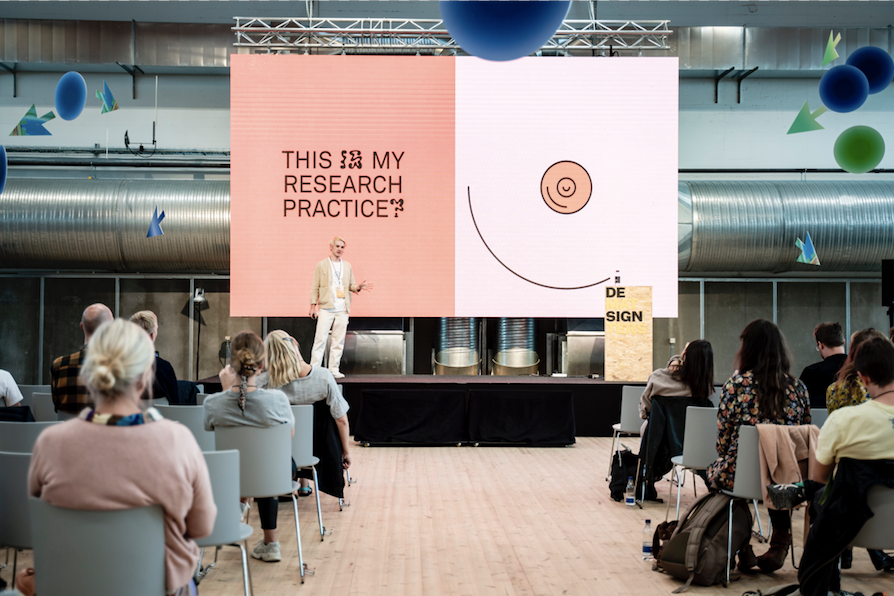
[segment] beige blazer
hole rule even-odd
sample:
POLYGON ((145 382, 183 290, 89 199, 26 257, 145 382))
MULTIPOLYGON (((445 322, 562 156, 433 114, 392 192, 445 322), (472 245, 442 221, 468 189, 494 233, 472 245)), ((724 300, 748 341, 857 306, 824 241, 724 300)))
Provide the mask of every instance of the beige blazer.
MULTIPOLYGON (((316 264, 314 274, 311 295, 311 305, 318 304, 321 309, 334 309, 335 296, 331 288, 332 272, 328 257, 316 264)), ((357 293, 361 290, 355 282, 351 265, 342 258, 343 267, 342 280, 345 288, 349 290, 345 295, 345 312, 350 313, 351 293, 357 293)))

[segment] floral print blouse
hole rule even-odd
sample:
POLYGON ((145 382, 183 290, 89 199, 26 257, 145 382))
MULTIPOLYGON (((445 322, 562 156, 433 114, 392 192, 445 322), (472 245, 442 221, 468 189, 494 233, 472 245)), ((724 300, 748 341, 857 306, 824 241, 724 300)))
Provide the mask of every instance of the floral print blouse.
POLYGON ((707 469, 709 484, 719 489, 732 490, 734 481, 738 446, 739 427, 743 425, 772 424, 789 425, 810 424, 809 400, 806 388, 800 380, 789 376, 789 382, 785 389, 786 400, 783 418, 771 419, 758 411, 756 401, 757 385, 750 370, 743 374, 734 376, 725 383, 721 392, 718 416, 718 434, 717 445, 718 459, 707 469))
POLYGON ((827 388, 826 397, 826 403, 829 414, 842 407, 860 404, 870 399, 868 391, 858 376, 852 381, 844 380, 834 383, 827 388))

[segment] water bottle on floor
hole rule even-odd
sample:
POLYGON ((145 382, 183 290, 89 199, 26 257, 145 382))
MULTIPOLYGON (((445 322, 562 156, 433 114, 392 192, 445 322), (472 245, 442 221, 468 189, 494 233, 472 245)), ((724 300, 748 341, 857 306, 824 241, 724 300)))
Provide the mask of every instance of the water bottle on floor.
POLYGON ((653 560, 653 554, 652 549, 654 532, 652 528, 650 519, 645 519, 645 526, 643 532, 642 556, 644 560, 653 560))
POLYGON ((632 475, 628 479, 628 480, 625 492, 625 501, 627 507, 635 507, 635 486, 632 475))

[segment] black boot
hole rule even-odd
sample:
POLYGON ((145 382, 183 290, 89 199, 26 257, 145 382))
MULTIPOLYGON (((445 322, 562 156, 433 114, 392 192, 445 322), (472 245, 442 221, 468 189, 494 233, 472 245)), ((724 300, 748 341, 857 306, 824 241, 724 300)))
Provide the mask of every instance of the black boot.
POLYGON ((840 569, 852 569, 853 554, 853 550, 851 548, 847 548, 840 554, 840 569))
POLYGON ((869 556, 875 568, 880 571, 890 572, 894 572, 894 559, 881 550, 868 550, 869 556))

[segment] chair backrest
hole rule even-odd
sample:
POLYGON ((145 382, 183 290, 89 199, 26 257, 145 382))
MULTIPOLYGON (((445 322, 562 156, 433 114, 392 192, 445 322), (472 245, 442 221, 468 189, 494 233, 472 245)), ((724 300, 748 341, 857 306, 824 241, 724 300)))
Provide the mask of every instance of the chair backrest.
POLYGON ((643 422, 639 415, 638 405, 640 402, 644 389, 642 386, 628 386, 626 385, 622 387, 622 394, 620 418, 620 432, 639 434, 643 422))
POLYGON ((762 499, 761 474, 759 456, 759 437, 757 427, 748 425, 742 425, 739 430, 737 457, 735 470, 733 495, 737 497, 751 500, 756 499, 762 499))
POLYGON ((46 393, 34 392, 32 395, 32 412, 36 422, 43 422, 58 421, 51 393, 46 393))
POLYGON ((31 457, 31 453, 16 453, 0 452, 0 513, 0 545, 18 548, 32 548, 31 527, 28 511, 28 494, 27 483, 31 457))
POLYGON ((810 408, 811 424, 818 426, 819 428, 823 428, 822 427, 828 417, 829 413, 827 408, 810 408))
MULTIPOLYGON (((207 451, 203 453, 209 472, 214 499, 217 510, 217 515, 212 533, 208 536, 195 542, 201 547, 222 545, 240 542, 240 487, 239 474, 240 454, 236 449, 226 451, 207 451)), ((176 407, 197 407, 195 406, 172 406, 176 407)))
POLYGON ((716 449, 718 429, 717 425, 718 407, 705 407, 689 406, 686 411, 686 424, 684 434, 683 457, 682 462, 684 466, 699 469, 705 469, 718 458, 716 449))
POLYGON ((17 385, 23 397, 22 406, 27 406, 33 409, 32 394, 36 392, 41 393, 48 393, 52 390, 50 385, 17 385))
POLYGON ((894 526, 894 490, 881 485, 876 485, 870 489, 867 498, 867 503, 875 515, 863 525, 860 531, 851 543, 851 546, 857 546, 870 549, 889 550, 894 548, 894 534, 892 530, 894 526))
POLYGON ((299 468, 313 465, 314 461, 313 448, 314 412, 314 407, 311 405, 292 405, 291 407, 295 420, 295 432, 292 438, 292 457, 299 468))
POLYGON ((278 424, 271 427, 262 428, 242 426, 236 427, 215 427, 215 436, 216 450, 221 451, 234 449, 240 451, 240 497, 269 497, 292 493, 291 442, 291 426, 287 424, 278 424))
POLYGON ((31 452, 39 434, 48 427, 58 423, 58 421, 54 422, 8 422, 0 421, 0 451, 16 453, 31 453, 31 452))
POLYGON ((199 392, 197 395, 197 405, 203 405, 204 402, 208 394, 199 392))
POLYGON ((162 416, 166 419, 177 421, 187 427, 193 434, 202 451, 215 451, 215 443, 214 432, 204 431, 204 410, 203 406, 161 405, 156 406, 156 408, 162 416))
POLYGON ((715 385, 713 393, 708 397, 709 401, 715 408, 719 406, 720 396, 722 391, 723 385, 715 385))
POLYGON ((82 594, 94 596, 165 596, 165 555, 163 510, 160 505, 112 511, 89 511, 60 508, 34 497, 29 497, 30 510, 33 533, 36 592, 42 596, 82 594))

